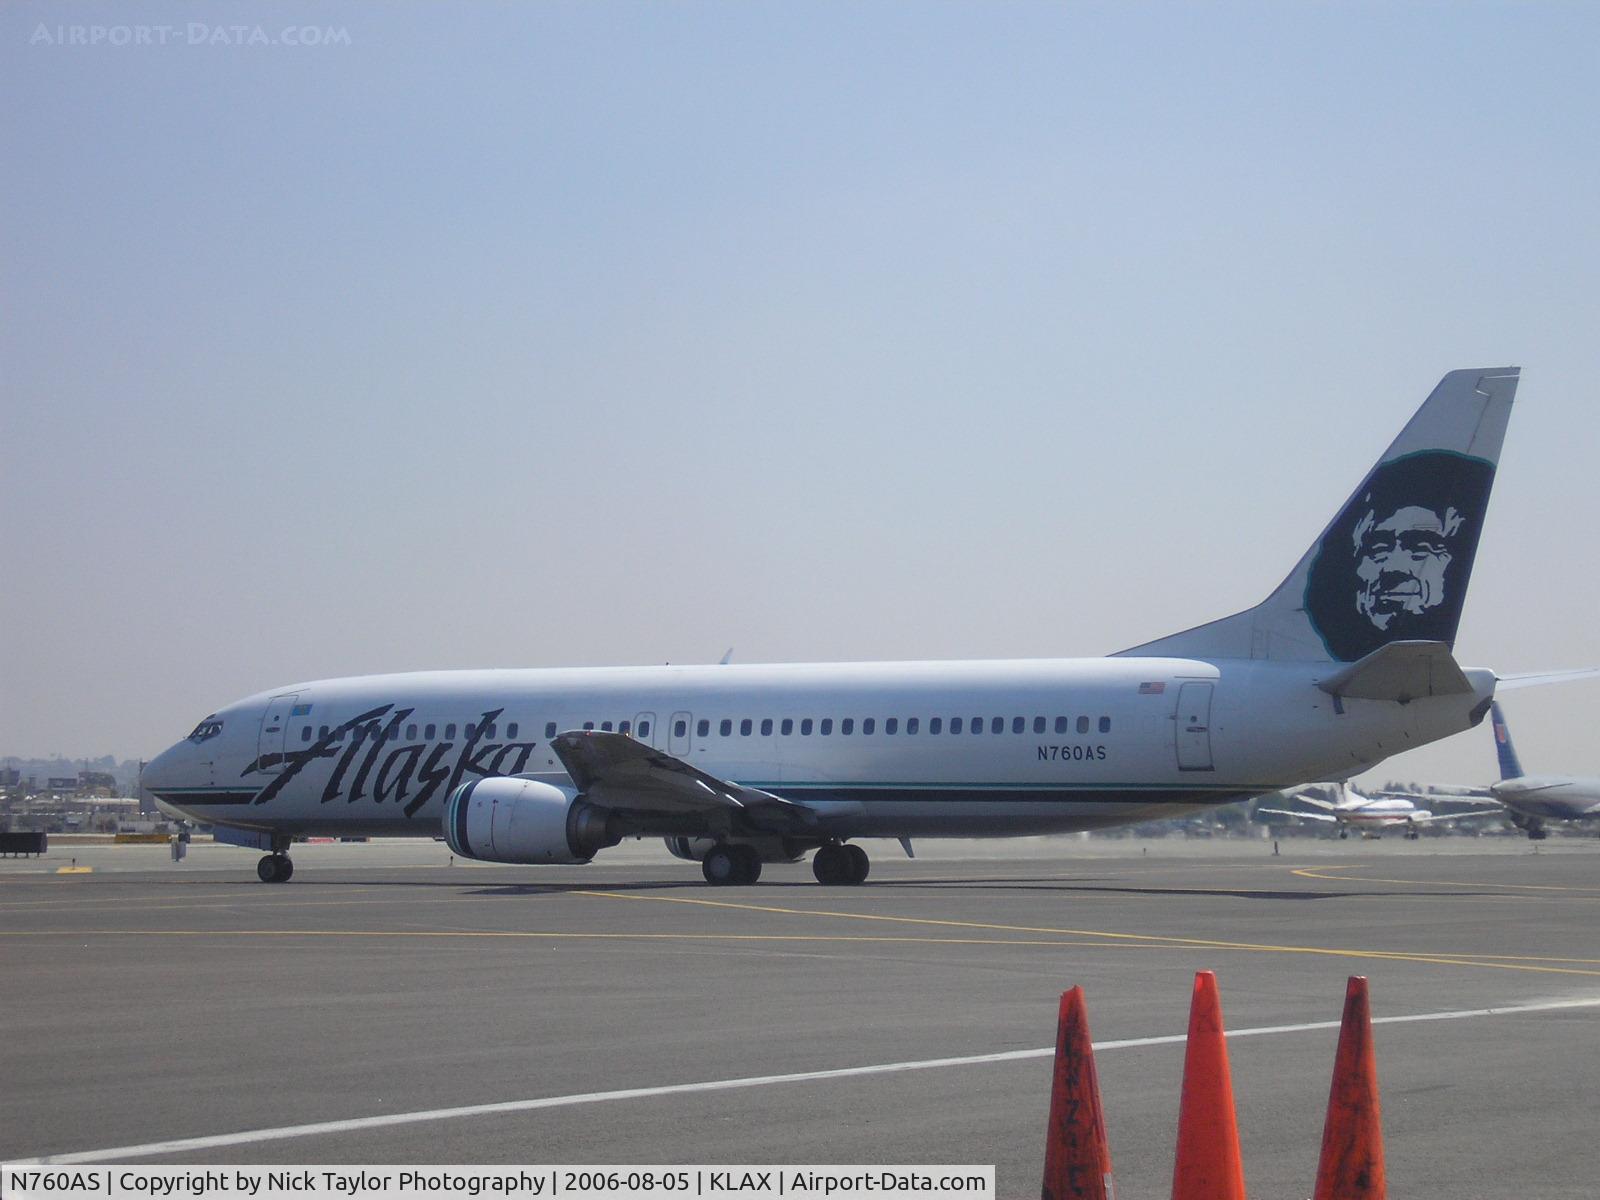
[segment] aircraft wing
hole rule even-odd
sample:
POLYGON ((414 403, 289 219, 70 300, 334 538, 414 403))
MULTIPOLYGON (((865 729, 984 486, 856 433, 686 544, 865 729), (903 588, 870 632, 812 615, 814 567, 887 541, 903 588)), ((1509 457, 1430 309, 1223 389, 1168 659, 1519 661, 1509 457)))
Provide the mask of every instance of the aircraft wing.
POLYGON ((1387 789, 1371 793, 1374 798, 1393 799, 1405 799, 1417 804, 1430 807, 1471 805, 1480 806, 1470 811, 1495 811, 1489 808, 1481 808, 1484 802, 1497 800, 1493 792, 1486 788, 1475 788, 1466 786, 1449 785, 1448 790, 1436 790, 1427 792, 1398 789, 1387 789))
MULTIPOLYGON (((1296 791, 1288 798, 1314 807, 1324 812, 1332 813, 1338 810, 1337 804, 1313 792, 1307 791, 1296 791)), ((1310 815, 1302 813, 1298 815, 1310 815)))
POLYGON ((814 827, 817 819, 813 810, 760 790, 719 779, 625 734, 584 730, 558 734, 550 744, 579 791, 597 806, 647 813, 707 814, 711 812, 740 813, 753 823, 774 831, 795 830, 814 827))
POLYGON ((1421 824, 1442 821, 1466 819, 1483 816, 1496 815, 1504 816, 1506 811, 1505 807, 1500 805, 1489 807, 1449 812, 1430 813, 1426 815, 1413 816, 1408 819, 1414 824, 1421 824))
POLYGON ((1337 823, 1338 818, 1332 815, 1321 813, 1261 808, 1256 810, 1256 816, 1267 815, 1278 816, 1329 823, 1337 823))

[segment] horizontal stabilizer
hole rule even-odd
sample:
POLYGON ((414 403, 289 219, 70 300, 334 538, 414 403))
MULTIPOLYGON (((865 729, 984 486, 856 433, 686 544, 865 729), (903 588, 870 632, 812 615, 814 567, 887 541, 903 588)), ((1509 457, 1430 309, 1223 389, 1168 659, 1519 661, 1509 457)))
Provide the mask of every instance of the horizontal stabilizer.
POLYGON ((1318 683, 1320 690, 1340 698, 1390 701, 1404 704, 1418 698, 1472 693, 1473 688, 1445 643, 1433 641, 1398 641, 1386 644, 1318 683))
POLYGON ((1512 689, 1580 681, 1600 676, 1600 668, 1584 668, 1504 675, 1497 676, 1497 692, 1512 689))

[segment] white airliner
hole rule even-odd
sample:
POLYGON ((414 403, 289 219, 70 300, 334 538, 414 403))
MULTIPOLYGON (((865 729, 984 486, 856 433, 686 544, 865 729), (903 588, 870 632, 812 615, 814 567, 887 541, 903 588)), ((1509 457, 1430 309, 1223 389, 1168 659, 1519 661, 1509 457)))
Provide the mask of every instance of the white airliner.
POLYGON ((1542 840, 1548 836, 1545 824, 1549 820, 1576 821, 1600 819, 1600 778, 1552 774, 1525 774, 1517 755, 1501 708, 1497 701, 1490 710, 1501 779, 1486 789, 1459 789, 1463 794, 1489 797, 1501 804, 1512 823, 1526 832, 1529 839, 1542 840))
POLYGON ((1351 828, 1367 836, 1380 836, 1384 829, 1403 829, 1405 838, 1415 840, 1420 837, 1420 827, 1432 823, 1500 813, 1499 806, 1466 806, 1457 811, 1436 813, 1418 806, 1411 798, 1392 795, 1366 796, 1342 781, 1296 790, 1290 798, 1310 806, 1313 812, 1288 809, 1258 808, 1256 814, 1329 824, 1335 827, 1339 838, 1348 838, 1351 828), (1318 793, 1325 789, 1332 789, 1339 797, 1333 801, 1318 793))
POLYGON ((1518 378, 1517 368, 1459 370, 1447 374, 1280 586, 1255 608, 1100 659, 460 671, 319 680, 272 689, 219 710, 145 768, 143 783, 171 814, 260 835, 262 881, 288 880, 296 835, 443 835, 457 854, 503 863, 581 863, 627 836, 662 836, 677 857, 700 861, 710 883, 754 883, 764 862, 793 861, 814 850, 813 873, 823 883, 861 883, 870 864, 854 838, 1027 835, 1089 829, 1189 813, 1317 779, 1344 779, 1396 754, 1476 726, 1488 711, 1497 681, 1492 670, 1460 668, 1452 647, 1518 378))

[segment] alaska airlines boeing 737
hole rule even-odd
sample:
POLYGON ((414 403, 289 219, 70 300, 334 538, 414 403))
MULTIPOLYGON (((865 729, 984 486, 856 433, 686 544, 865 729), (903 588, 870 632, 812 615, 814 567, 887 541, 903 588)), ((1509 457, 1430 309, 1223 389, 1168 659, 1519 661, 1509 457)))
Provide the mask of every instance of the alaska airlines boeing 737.
POLYGON ((754 883, 764 862, 793 861, 814 850, 813 872, 821 883, 861 883, 869 869, 857 837, 1027 835, 1082 830, 1178 815, 1319 779, 1345 779, 1391 756, 1478 725, 1495 695, 1495 673, 1458 666, 1452 649, 1519 373, 1505 367, 1448 373, 1283 582, 1255 608, 1100 659, 430 672, 324 680, 278 687, 220 709, 146 767, 142 782, 173 815, 259 834, 263 882, 288 880, 292 839, 306 835, 442 835, 457 854, 500 863, 581 863, 627 836, 659 836, 714 884, 754 883))

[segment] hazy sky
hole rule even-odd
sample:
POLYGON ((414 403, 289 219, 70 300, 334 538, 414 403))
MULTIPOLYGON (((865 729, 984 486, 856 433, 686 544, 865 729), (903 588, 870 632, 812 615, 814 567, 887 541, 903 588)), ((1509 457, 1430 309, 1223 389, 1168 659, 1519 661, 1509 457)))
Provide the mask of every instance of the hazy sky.
MULTIPOLYGON (((1439 377, 1450 368, 1520 363, 1525 371, 1458 644, 1463 661, 1504 671, 1599 664, 1600 416, 1600 8, 1584 5, 849 4, 7 5, 0 13, 0 447, 0 753, 150 756, 238 696, 305 678, 429 667, 714 661, 732 644, 740 661, 1089 655, 1108 652, 1254 604, 1275 586, 1439 377), (255 31, 326 45, 242 45, 255 31)), ((1600 773, 1600 683, 1508 696, 1518 746, 1529 765, 1600 773)), ((1490 736, 1481 729, 1392 763, 1383 773, 1473 782, 1491 775, 1490 736)))

